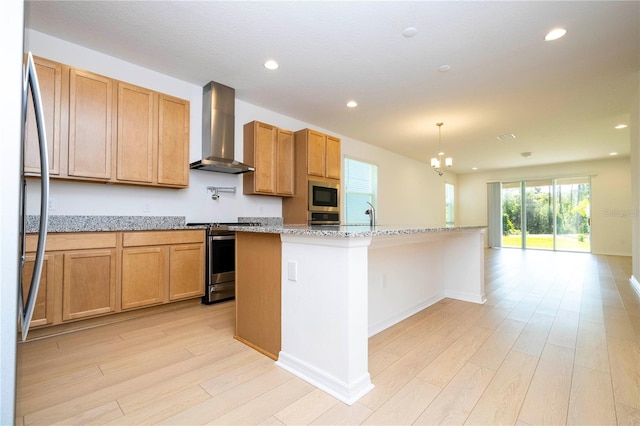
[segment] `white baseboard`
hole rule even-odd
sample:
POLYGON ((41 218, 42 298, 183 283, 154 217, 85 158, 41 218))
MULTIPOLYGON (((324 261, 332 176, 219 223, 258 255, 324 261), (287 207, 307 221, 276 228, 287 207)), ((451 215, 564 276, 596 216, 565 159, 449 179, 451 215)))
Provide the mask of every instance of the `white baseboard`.
POLYGON ((447 298, 450 298, 473 303, 483 304, 486 302, 486 298, 483 298, 481 295, 469 293, 450 290, 445 290, 445 294, 447 298))
POLYGON ((640 281, 639 283, 635 276, 632 275, 629 281, 630 281, 631 286, 632 286, 640 298, 640 281))
POLYGON ((444 294, 439 294, 428 299, 406 310, 401 312, 386 320, 373 325, 369 325, 368 332, 368 338, 402 321, 445 298, 444 294))
POLYGON ((342 381, 282 351, 280 351, 278 360, 275 364, 347 404, 352 405, 368 392, 374 388, 368 372, 358 379, 349 384, 342 381))

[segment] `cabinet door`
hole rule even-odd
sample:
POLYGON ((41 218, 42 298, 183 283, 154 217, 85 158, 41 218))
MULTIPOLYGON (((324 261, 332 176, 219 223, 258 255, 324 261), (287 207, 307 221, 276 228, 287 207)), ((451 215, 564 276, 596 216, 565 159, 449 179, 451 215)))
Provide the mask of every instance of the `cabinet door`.
POLYGON ((331 136, 327 136, 326 143, 326 177, 336 179, 340 179, 341 160, 340 149, 340 140, 331 136))
POLYGON ((69 176, 84 178, 110 179, 112 166, 112 123, 113 83, 111 79, 95 74, 79 70, 71 69, 69 73, 69 133, 68 172, 69 176))
MULTIPOLYGON (((61 96, 61 81, 62 65, 57 63, 40 58, 34 57, 34 61, 36 68, 41 95, 41 100, 44 114, 45 130, 47 142, 50 175, 60 175, 60 118, 61 96)), ((25 134, 24 171, 28 174, 40 174, 40 168, 38 135, 33 104, 29 88, 29 99, 27 107, 27 120, 25 134)))
POLYGON ((161 94, 158 97, 159 108, 158 125, 158 149, 157 182, 161 185, 178 186, 187 187, 189 182, 189 102, 184 100, 161 94))
POLYGON ((154 176, 154 169, 157 153, 154 148, 154 96, 153 91, 124 83, 118 82, 117 134, 116 175, 117 180, 147 183, 152 183, 154 176))
POLYGON ((115 311, 116 279, 116 258, 115 249, 106 249, 104 250, 88 250, 64 253, 63 272, 63 308, 62 317, 63 321, 76 319, 113 312, 115 311))
POLYGON ((286 130, 278 129, 277 134, 277 180, 276 182, 277 194, 294 196, 294 141, 293 132, 286 130))
POLYGON ((276 128, 272 126, 262 123, 256 123, 254 142, 254 165, 255 169, 254 176, 255 181, 254 188, 256 193, 276 194, 276 128))
POLYGON ((121 308, 124 310, 162 303, 164 300, 164 293, 166 276, 165 269, 165 250, 161 247, 144 247, 138 248, 124 249, 122 257, 122 293, 121 308))
POLYGON ((169 299, 170 301, 192 297, 196 297, 204 295, 205 285, 204 280, 205 276, 204 267, 204 244, 199 244, 195 245, 179 245, 170 247, 170 258, 169 299))
MULTIPOLYGON (((54 303, 53 298, 54 276, 54 264, 52 255, 45 255, 41 275, 40 285, 32 318, 31 327, 36 327, 53 323, 53 317, 54 303)), ((32 279, 35 255, 26 255, 25 262, 22 275, 23 285, 22 289, 23 293, 23 300, 27 301, 29 287, 32 279)))
POLYGON ((325 176, 326 135, 310 130, 308 132, 308 144, 307 148, 308 152, 307 157, 307 174, 309 175, 323 177, 325 176))

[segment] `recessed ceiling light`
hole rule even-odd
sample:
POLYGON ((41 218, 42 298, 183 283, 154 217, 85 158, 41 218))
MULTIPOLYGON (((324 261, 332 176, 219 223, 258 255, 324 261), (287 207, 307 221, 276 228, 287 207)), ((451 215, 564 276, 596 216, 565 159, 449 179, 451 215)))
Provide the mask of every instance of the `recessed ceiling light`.
POLYGON ((358 106, 358 103, 356 101, 352 100, 347 102, 346 106, 350 108, 354 108, 358 106))
POLYGON ((452 66, 444 64, 446 65, 443 65, 439 66, 438 70, 441 72, 446 72, 450 70, 452 66))
POLYGON ((407 27, 402 31, 402 35, 407 38, 410 38, 416 35, 417 31, 418 30, 414 27, 409 26, 411 27, 407 27))
POLYGON ((545 41, 551 41, 556 40, 564 36, 567 32, 567 30, 563 28, 557 28, 552 30, 544 37, 545 41))
POLYGON ((497 136, 497 139, 501 141, 508 141, 516 139, 516 138, 515 134, 511 133, 507 133, 499 136, 497 136))
POLYGON ((615 156, 619 154, 616 152, 611 152, 610 151, 609 156, 615 156))
POLYGON ((616 129, 623 129, 629 127, 625 124, 619 124, 614 127, 616 129))
POLYGON ((264 67, 270 70, 274 70, 279 68, 279 64, 274 60, 269 60, 264 63, 264 67))
POLYGON ((478 170, 478 168, 476 167, 472 167, 472 170, 478 170))

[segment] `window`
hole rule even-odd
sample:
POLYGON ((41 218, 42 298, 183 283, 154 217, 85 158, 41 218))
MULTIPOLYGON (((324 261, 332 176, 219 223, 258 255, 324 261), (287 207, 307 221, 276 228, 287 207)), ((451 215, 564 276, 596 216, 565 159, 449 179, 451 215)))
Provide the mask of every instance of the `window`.
POLYGON ((455 226, 455 187, 453 184, 445 183, 445 220, 446 226, 455 226))
POLYGON ((369 224, 369 217, 365 212, 369 207, 368 202, 377 207, 377 166, 375 165, 351 159, 345 157, 345 223, 350 224, 369 224))
POLYGON ((541 249, 546 250, 590 251, 590 200, 591 184, 589 176, 512 182, 502 183, 502 246, 507 247, 541 249))

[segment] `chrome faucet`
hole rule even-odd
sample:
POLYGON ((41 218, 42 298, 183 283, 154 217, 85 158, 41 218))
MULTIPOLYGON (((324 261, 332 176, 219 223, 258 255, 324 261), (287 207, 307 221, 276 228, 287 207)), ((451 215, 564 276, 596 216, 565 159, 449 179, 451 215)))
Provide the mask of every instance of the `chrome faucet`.
POLYGON ((370 205, 370 208, 364 212, 368 215, 370 216, 370 227, 374 228, 376 220, 375 219, 375 209, 373 205, 369 202, 366 203, 370 205))

